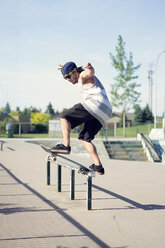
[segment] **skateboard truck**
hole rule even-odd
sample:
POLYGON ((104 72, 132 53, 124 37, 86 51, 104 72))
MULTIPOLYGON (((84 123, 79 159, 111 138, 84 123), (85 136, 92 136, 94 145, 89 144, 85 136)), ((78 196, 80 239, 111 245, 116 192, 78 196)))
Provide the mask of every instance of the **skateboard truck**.
POLYGON ((56 155, 52 154, 53 155, 48 155, 46 158, 47 161, 56 161, 57 160, 56 155))

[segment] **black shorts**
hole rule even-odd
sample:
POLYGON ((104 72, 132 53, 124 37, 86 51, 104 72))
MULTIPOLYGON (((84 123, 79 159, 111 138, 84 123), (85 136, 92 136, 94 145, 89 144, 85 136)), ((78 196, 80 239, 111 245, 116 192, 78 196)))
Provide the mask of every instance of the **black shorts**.
POLYGON ((80 130, 79 134, 78 139, 87 141, 89 142, 94 139, 95 136, 99 131, 102 127, 102 124, 94 117, 93 117, 80 103, 75 105, 71 108, 66 110, 61 113, 60 118, 62 118, 66 119, 70 122, 71 126, 71 130, 72 129, 80 125, 80 124, 84 124, 82 129, 80 130))

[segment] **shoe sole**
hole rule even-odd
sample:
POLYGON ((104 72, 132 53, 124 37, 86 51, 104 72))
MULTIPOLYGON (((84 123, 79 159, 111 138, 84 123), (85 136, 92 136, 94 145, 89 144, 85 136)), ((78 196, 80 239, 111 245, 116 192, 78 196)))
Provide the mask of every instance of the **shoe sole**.
POLYGON ((90 168, 89 167, 90 170, 100 175, 104 175, 105 174, 105 170, 104 172, 100 172, 92 169, 90 168))
POLYGON ((100 175, 104 175, 105 173, 104 171, 103 173, 95 171, 96 173, 100 175))
POLYGON ((51 150, 52 153, 57 153, 66 154, 70 154, 70 152, 69 151, 61 150, 51 150))

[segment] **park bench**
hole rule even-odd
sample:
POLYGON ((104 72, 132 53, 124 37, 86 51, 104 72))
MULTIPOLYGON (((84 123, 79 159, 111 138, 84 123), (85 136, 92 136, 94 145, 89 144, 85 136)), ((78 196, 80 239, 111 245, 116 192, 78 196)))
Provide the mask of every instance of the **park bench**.
POLYGON ((50 185, 50 167, 51 163, 56 164, 57 166, 57 188, 58 192, 61 192, 62 190, 62 186, 61 188, 62 182, 62 167, 64 167, 70 169, 71 173, 70 174, 70 199, 73 200, 75 199, 75 172, 77 172, 87 177, 87 183, 86 202, 86 206, 87 210, 91 210, 92 208, 92 177, 96 176, 95 175, 95 173, 91 171, 87 168, 81 164, 74 161, 64 156, 57 154, 56 159, 56 161, 50 156, 47 157, 47 185, 50 185))

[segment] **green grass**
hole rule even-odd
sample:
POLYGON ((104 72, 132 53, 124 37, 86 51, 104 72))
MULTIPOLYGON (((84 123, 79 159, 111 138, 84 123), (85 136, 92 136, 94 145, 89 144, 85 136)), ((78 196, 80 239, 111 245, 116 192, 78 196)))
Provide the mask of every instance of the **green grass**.
MULTIPOLYGON (((34 134, 28 133, 30 134, 21 134, 21 136, 18 135, 20 134, 14 134, 14 137, 12 138, 50 138, 48 134, 34 134)), ((0 134, 0 138, 6 138, 6 135, 4 134, 0 134)))
MULTIPOLYGON (((126 128, 126 137, 136 137, 137 133, 137 129, 140 131, 138 132, 145 133, 149 134, 152 128, 154 128, 154 124, 144 124, 146 125, 131 126, 133 127, 126 128)), ((123 137, 123 128, 117 128, 116 131, 116 136, 119 137, 123 137)), ((114 136, 114 130, 112 129, 110 130, 109 131, 108 136, 114 136)), ((162 124, 157 124, 157 128, 162 128, 162 124)))
MULTIPOLYGON (((149 134, 151 130, 154 126, 154 124, 144 124, 146 125, 131 126, 133 127, 126 128, 126 137, 132 138, 130 137, 136 137, 136 129, 138 128, 140 132, 149 134)), ((51 137, 47 134, 21 134, 21 136, 17 135, 19 134, 14 134, 14 138, 54 138, 56 137, 51 137)), ((116 136, 119 137, 123 137, 123 128, 117 128, 116 131, 116 136)), ((107 136, 112 137, 114 136, 114 130, 112 129, 108 129, 107 132, 107 136)), ((71 138, 77 138, 78 134, 79 133, 75 133, 71 132, 71 138)), ((4 134, 0 134, 0 138, 4 138, 7 136, 4 134)), ((162 124, 157 124, 157 128, 162 128, 162 124)), ((98 134, 97 137, 99 137, 101 136, 101 132, 99 136, 98 134)), ((56 138, 58 138, 57 136, 56 138)))
MULTIPOLYGON (((24 134, 18 135, 20 134, 14 134, 14 137, 12 138, 62 138, 60 137, 56 137, 48 136, 50 135, 43 133, 45 134, 41 134, 27 133, 29 134, 24 134)), ((77 138, 78 134, 79 133, 75 133, 71 132, 71 138, 77 138)), ((6 138, 6 135, 4 134, 0 134, 0 138, 6 138)))

